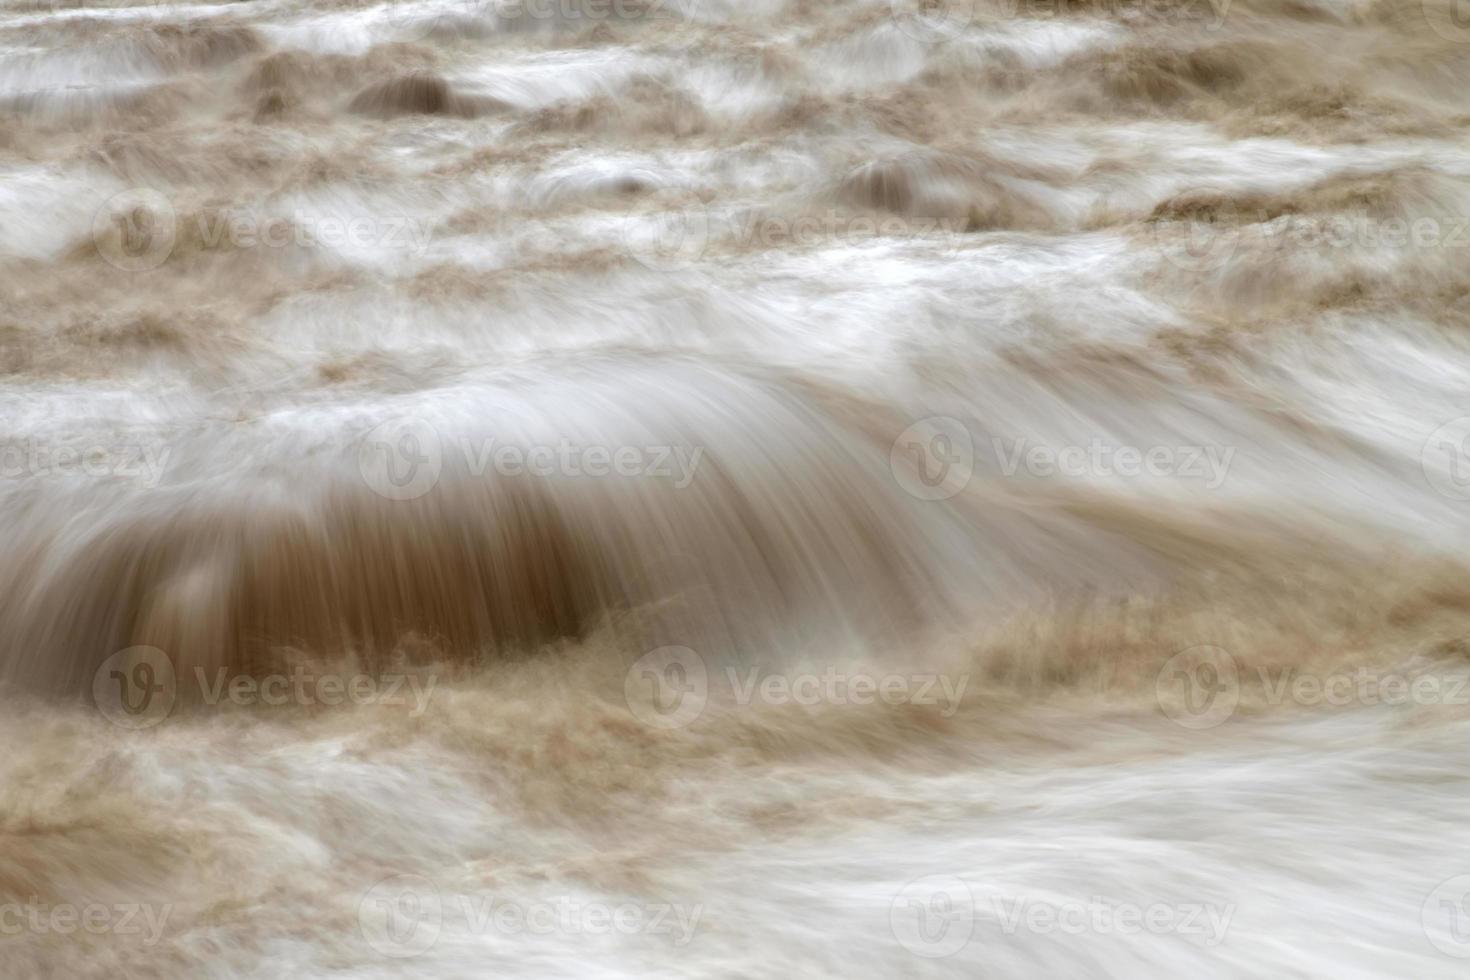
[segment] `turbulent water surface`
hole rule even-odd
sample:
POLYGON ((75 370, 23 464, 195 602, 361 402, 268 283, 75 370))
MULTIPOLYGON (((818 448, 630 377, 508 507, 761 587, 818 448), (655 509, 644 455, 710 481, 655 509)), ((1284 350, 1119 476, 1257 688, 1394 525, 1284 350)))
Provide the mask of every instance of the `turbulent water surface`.
POLYGON ((187 3, 0 1, 0 736, 0 973, 14 977, 1459 976, 1470 958, 1470 401, 1470 22, 1453 0, 850 0, 251 0, 187 3))

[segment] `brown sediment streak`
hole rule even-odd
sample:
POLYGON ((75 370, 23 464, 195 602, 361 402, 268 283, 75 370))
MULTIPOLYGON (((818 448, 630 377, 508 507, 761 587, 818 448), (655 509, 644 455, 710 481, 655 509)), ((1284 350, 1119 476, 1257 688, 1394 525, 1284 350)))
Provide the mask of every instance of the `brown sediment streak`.
POLYGON ((417 72, 399 76, 371 85, 356 95, 349 106, 350 111, 385 118, 403 115, 428 115, 473 116, 506 108, 500 100, 467 98, 453 92, 445 79, 428 72, 417 72))

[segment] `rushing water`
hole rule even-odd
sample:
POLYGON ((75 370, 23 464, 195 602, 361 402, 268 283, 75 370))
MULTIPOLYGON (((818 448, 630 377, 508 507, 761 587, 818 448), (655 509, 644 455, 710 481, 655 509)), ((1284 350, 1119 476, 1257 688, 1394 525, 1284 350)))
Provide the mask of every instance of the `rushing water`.
POLYGON ((1455 0, 947 0, 919 5, 811 0, 256 0, 171 4, 0 0, 0 735, 0 973, 7 977, 1460 976, 1470 955, 1470 400, 1470 24, 1455 0))

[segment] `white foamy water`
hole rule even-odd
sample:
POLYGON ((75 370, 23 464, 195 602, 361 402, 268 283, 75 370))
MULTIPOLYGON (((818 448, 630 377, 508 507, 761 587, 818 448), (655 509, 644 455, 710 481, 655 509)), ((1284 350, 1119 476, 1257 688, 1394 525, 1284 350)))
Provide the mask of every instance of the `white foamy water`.
POLYGON ((1470 953, 1467 567, 1470 496, 1470 170, 1465 153, 1470 36, 1447 3, 831 3, 623 1, 0 5, 0 525, 0 735, 0 974, 19 977, 946 976, 1461 976, 1470 953))

